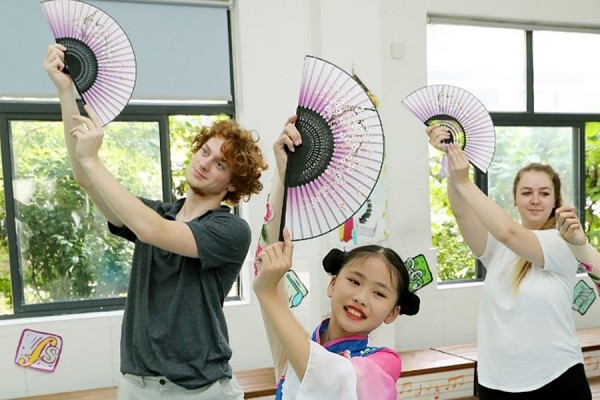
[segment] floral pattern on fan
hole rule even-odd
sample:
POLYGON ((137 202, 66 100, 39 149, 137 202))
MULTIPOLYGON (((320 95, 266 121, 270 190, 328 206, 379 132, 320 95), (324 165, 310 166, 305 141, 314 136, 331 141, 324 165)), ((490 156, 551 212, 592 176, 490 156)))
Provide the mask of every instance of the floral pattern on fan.
MULTIPOLYGON (((486 173, 492 161, 496 145, 495 130, 489 113, 479 99, 469 92, 459 87, 447 85, 430 85, 416 90, 404 98, 402 102, 419 120, 428 126, 438 125, 448 130, 451 136, 449 142, 453 142, 463 150, 471 163, 482 172, 486 173)), ((448 174, 447 158, 445 154, 442 160, 442 167, 441 174, 445 178, 448 174)))
POLYGON ((64 45, 67 49, 65 53, 65 70, 72 78, 76 89, 84 103, 89 104, 97 113, 101 123, 105 125, 117 117, 129 101, 132 95, 136 80, 136 61, 133 49, 127 35, 115 20, 99 8, 78 0, 48 0, 41 3, 42 8, 57 43, 64 45))
POLYGON ((302 145, 288 155, 285 183, 284 202, 280 233, 286 225, 294 241, 314 238, 334 230, 355 214, 367 200, 379 178, 384 158, 384 140, 382 124, 377 110, 364 88, 349 74, 334 64, 313 56, 306 55, 298 103, 296 126, 302 137, 302 145))

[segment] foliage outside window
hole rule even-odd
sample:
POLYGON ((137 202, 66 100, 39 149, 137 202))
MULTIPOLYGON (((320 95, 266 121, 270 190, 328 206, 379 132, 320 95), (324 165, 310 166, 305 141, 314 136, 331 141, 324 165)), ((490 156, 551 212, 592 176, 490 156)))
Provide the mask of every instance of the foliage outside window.
MULTIPOLYGON (((108 233, 106 221, 73 177, 65 150, 62 122, 37 119, 9 119, 13 198, 8 205, 14 204, 14 229, 16 236, 16 256, 11 260, 9 219, 5 202, 4 179, 0 180, 0 217, 2 221, 2 234, 0 238, 0 315, 28 312, 28 307, 37 307, 46 304, 51 308, 60 303, 60 312, 71 312, 83 309, 106 309, 105 301, 111 301, 112 308, 120 308, 126 296, 133 250, 133 244, 108 233), (18 288, 19 303, 15 306, 12 290, 18 288), (91 300, 101 302, 99 306, 83 306, 91 300), (15 270, 19 271, 17 281, 14 281, 15 270)), ((164 187, 171 188, 166 201, 181 197, 185 194, 185 178, 191 155, 191 140, 201 127, 229 116, 216 115, 172 115, 168 117, 169 141, 160 140, 167 135, 160 132, 160 123, 156 117, 144 117, 139 121, 114 121, 106 126, 104 142, 100 155, 111 172, 135 195, 158 199, 165 198, 164 187), (169 166, 161 165, 161 143, 169 143, 169 166)), ((234 285, 230 297, 239 295, 239 285, 234 285)))
MULTIPOLYGON (((11 121, 11 131, 14 171, 14 194, 18 244, 24 294, 23 303, 30 304, 125 296, 127 287, 132 246, 108 233, 105 221, 84 191, 73 178, 65 149, 62 123, 38 121, 11 121)), ((114 122, 105 127, 105 138, 100 156, 118 179, 135 194, 161 199, 161 176, 159 159, 160 149, 158 126, 155 122, 114 122)))
POLYGON ((462 281, 476 278, 476 266, 469 249, 464 242, 450 208, 446 187, 446 180, 441 178, 441 165, 442 153, 430 147, 430 159, 429 164, 430 170, 429 185, 430 189, 432 245, 437 249, 437 281, 462 281))
POLYGON ((586 162, 585 171, 586 181, 585 185, 586 189, 586 197, 584 213, 585 221, 585 229, 591 244, 596 248, 600 250, 600 122, 590 122, 586 124, 586 147, 585 151, 586 157, 586 162))

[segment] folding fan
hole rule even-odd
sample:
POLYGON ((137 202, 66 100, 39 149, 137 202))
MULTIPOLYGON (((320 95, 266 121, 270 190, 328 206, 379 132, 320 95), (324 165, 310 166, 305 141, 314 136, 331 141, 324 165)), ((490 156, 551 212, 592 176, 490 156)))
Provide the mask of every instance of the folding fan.
MULTIPOLYGON (((466 154, 471 164, 478 168, 481 172, 486 173, 493 158, 496 143, 494 127, 490 115, 482 103, 471 93, 461 88, 448 85, 431 85, 419 89, 405 97, 402 102, 409 110, 427 126, 440 125, 449 131, 451 136, 449 140, 459 146, 466 154)), ((443 155, 441 176, 445 178, 448 174, 447 158, 443 155)))
POLYGON ((368 198, 379 178, 384 158, 384 137, 380 117, 372 101, 361 85, 349 74, 333 64, 312 56, 305 56, 297 113, 296 126, 302 137, 302 144, 288 154, 281 228, 287 226, 294 240, 310 239, 327 233, 337 228, 358 211, 368 198))
POLYGON ((74 0, 51 0, 40 3, 57 43, 64 45, 67 49, 65 55, 65 72, 72 77, 76 89, 84 102, 90 105, 96 112, 103 126, 108 123, 121 112, 131 97, 136 82, 136 60, 130 41, 123 30, 114 19, 103 11, 89 4, 74 0))

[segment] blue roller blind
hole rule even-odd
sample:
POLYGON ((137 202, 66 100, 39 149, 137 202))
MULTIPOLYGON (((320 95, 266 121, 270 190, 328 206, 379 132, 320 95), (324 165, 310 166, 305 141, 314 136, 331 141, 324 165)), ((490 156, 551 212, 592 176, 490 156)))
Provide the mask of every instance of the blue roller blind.
MULTIPOLYGON (((187 4, 174 4, 146 3, 134 1, 111 1, 93 0, 87 2, 105 11, 117 21, 129 37, 136 55, 137 67, 137 80, 132 99, 173 100, 232 100, 231 73, 227 7, 216 7, 187 4)), ((0 0, 0 97, 56 97, 55 89, 49 80, 42 65, 47 46, 55 41, 38 0, 0 0)))

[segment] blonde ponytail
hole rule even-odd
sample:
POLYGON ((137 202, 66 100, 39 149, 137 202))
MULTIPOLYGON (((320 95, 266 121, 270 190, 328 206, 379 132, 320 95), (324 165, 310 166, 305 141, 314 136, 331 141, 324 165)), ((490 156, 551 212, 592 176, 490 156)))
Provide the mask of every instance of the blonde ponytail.
MULTIPOLYGON (((548 219, 540 229, 541 230, 553 229, 556 225, 556 217, 555 213, 556 209, 562 206, 561 183, 559 175, 554 170, 551 166, 546 164, 532 163, 520 169, 515 177, 513 184, 513 198, 516 203, 516 196, 518 184, 524 172, 544 172, 549 176, 554 186, 555 202, 554 207, 548 219)), ((521 259, 516 263, 520 263, 520 267, 517 267, 513 283, 513 293, 517 294, 520 284, 532 266, 531 262, 523 259, 521 259)))
MULTIPOLYGON (((521 266, 516 270, 515 277, 513 284, 513 291, 514 293, 518 292, 519 285, 531 267, 532 266, 531 262, 523 259, 521 259, 517 262, 521 262, 521 266)), ((541 230, 553 229, 556 225, 556 219, 555 210, 554 208, 549 218, 546 222, 540 229, 541 230)))

